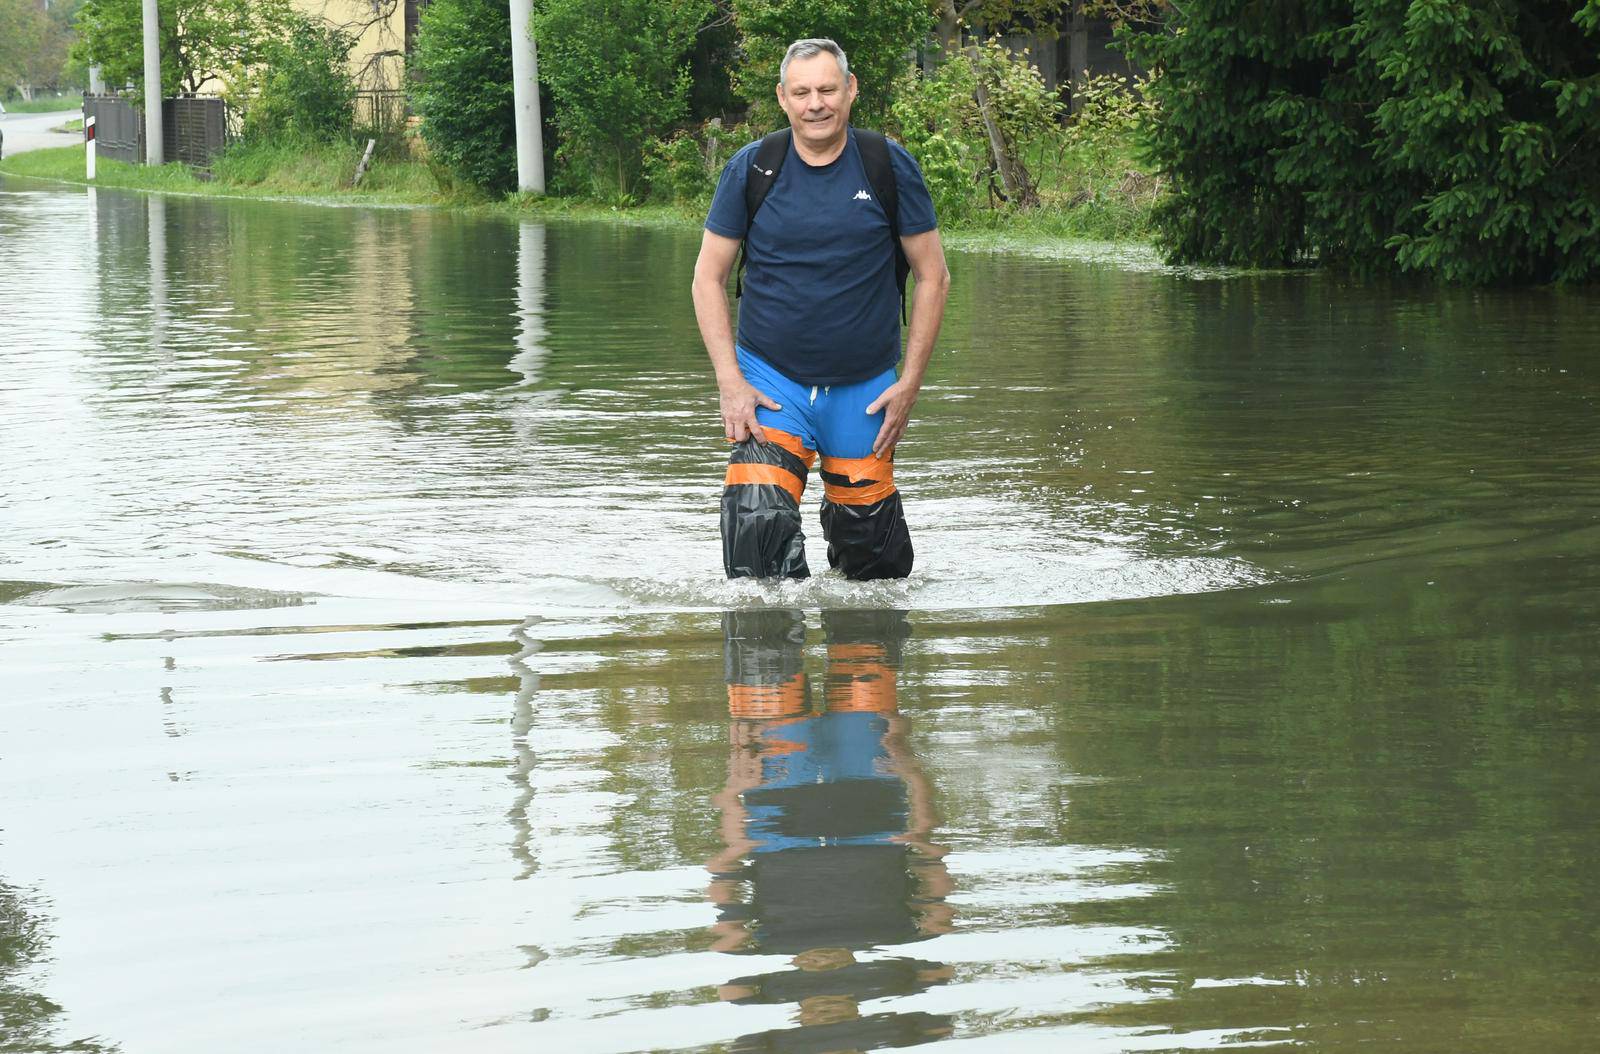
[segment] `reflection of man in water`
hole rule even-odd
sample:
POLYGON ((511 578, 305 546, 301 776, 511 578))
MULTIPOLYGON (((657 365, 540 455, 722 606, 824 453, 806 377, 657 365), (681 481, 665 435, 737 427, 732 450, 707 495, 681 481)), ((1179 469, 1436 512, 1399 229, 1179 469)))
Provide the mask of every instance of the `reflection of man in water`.
POLYGON ((719 907, 717 950, 791 955, 793 969, 733 979, 720 992, 732 1002, 797 1003, 799 1028, 740 1039, 734 1049, 823 1050, 903 1046, 949 1034, 949 1018, 922 1013, 859 1015, 861 1000, 913 994, 949 978, 948 966, 902 956, 858 961, 857 952, 915 941, 950 929, 949 877, 939 859, 945 851, 927 841, 932 825, 931 790, 906 741, 907 721, 897 711, 895 667, 908 626, 899 612, 861 611, 823 613, 829 663, 825 681, 825 709, 813 710, 803 665, 804 622, 797 612, 734 612, 724 616, 731 745, 727 788, 717 797, 727 849, 712 861, 710 895, 719 907))

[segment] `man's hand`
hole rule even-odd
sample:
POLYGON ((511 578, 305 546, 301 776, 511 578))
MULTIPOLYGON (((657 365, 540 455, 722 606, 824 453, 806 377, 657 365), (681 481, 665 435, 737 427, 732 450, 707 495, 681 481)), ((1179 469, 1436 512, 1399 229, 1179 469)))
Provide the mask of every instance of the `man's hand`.
POLYGON ((741 378, 720 384, 720 408, 726 438, 732 442, 739 442, 751 436, 763 443, 767 441, 764 431, 757 422, 756 411, 757 404, 775 411, 783 409, 779 404, 741 378))
POLYGON ((885 419, 873 444, 873 457, 884 458, 890 456, 903 435, 908 423, 910 412, 918 397, 920 385, 908 381, 903 377, 882 392, 865 410, 868 415, 876 414, 880 409, 885 410, 885 419))

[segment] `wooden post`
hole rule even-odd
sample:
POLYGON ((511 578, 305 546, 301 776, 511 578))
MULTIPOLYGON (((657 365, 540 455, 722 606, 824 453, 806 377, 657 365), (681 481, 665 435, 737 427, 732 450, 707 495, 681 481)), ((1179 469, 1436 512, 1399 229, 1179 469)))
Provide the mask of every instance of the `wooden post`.
POLYGON ((358 187, 369 163, 375 147, 375 139, 369 138, 363 155, 356 170, 351 184, 352 188, 358 187))

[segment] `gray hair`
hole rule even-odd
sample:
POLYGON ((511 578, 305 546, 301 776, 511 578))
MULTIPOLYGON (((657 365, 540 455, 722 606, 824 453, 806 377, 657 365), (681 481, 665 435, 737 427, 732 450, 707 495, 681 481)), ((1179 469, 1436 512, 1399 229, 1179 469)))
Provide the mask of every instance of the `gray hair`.
POLYGON ((806 38, 794 42, 789 46, 780 66, 780 85, 786 86, 787 71, 791 62, 796 59, 808 59, 822 53, 832 54, 837 61, 842 79, 848 81, 850 75, 847 58, 844 52, 836 42, 827 38, 806 38))

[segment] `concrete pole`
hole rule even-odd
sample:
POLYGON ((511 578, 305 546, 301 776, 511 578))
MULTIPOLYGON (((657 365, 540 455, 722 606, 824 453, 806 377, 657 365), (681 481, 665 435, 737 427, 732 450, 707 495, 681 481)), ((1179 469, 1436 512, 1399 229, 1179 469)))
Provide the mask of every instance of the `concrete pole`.
POLYGON ((101 67, 98 63, 90 66, 88 71, 89 77, 89 92, 93 95, 101 95, 105 93, 105 87, 101 72, 101 67))
POLYGON ((531 29, 532 0, 510 0, 510 18, 515 120, 518 164, 518 186, 520 192, 543 194, 545 190, 538 84, 537 52, 531 29))
POLYGON ((163 134, 159 20, 157 0, 143 0, 143 33, 145 126, 146 138, 146 165, 159 165, 163 163, 163 134))

